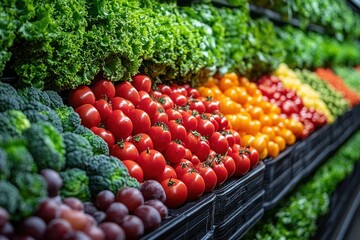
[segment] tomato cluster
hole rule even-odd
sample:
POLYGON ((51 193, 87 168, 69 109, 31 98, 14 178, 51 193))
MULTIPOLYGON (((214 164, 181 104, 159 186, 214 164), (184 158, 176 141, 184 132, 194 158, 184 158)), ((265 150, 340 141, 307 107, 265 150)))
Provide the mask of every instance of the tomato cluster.
MULTIPOLYGON (((288 118, 292 118, 297 120, 301 122, 304 126, 304 127, 301 133, 301 138, 304 139, 311 133, 320 127, 326 124, 327 122, 326 116, 324 114, 320 113, 313 108, 309 109, 305 107, 301 98, 297 94, 295 90, 290 90, 284 87, 280 79, 274 76, 269 75, 265 75, 260 78, 257 83, 259 88, 263 95, 266 100, 277 105, 281 110, 281 116, 288 118)), ((295 131, 300 130, 298 129, 294 129, 295 131)))
POLYGON ((205 192, 209 192, 232 176, 241 176, 247 173, 251 167, 257 164, 259 156, 256 150, 241 147, 241 138, 238 132, 232 130, 228 120, 219 111, 220 103, 209 97, 201 97, 198 90, 186 85, 173 84, 170 86, 162 84, 152 87, 151 78, 140 74, 133 77, 131 82, 121 82, 115 85, 107 80, 99 80, 90 87, 81 86, 70 92, 68 102, 80 116, 83 125, 89 128, 107 142, 110 150, 110 154, 121 159, 131 175, 140 182, 150 179, 156 180, 162 184, 167 195, 166 205, 170 207, 178 207, 186 201, 195 200, 205 192))

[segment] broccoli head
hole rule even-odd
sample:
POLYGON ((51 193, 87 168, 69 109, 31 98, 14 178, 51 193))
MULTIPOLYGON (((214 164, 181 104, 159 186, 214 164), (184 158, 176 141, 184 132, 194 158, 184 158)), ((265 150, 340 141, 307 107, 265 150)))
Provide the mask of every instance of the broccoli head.
POLYGON ((56 92, 52 90, 46 90, 45 93, 49 96, 50 102, 50 103, 49 107, 53 109, 59 108, 64 106, 63 100, 60 95, 56 92))
POLYGON ((35 172, 37 171, 37 167, 31 154, 26 147, 27 146, 21 145, 13 145, 6 148, 5 149, 5 150, 7 154, 8 165, 9 165, 11 171, 11 175, 12 175, 25 172, 35 172))
POLYGON ((27 88, 20 89, 18 90, 18 94, 23 98, 24 102, 36 101, 41 103, 49 107, 50 107, 51 103, 49 96, 43 91, 37 88, 33 87, 25 87, 27 88))
POLYGON ((0 83, 0 112, 1 112, 12 109, 19 110, 22 108, 24 102, 23 101, 23 100, 17 92, 16 89, 9 84, 1 82, 0 83))
POLYGON ((29 129, 24 132, 24 135, 28 141, 28 148, 34 158, 36 164, 39 170, 50 168, 56 171, 61 171, 65 164, 65 145, 63 139, 61 135, 51 124, 44 122, 39 122, 31 125, 29 129))
POLYGON ((86 138, 89 142, 92 147, 93 153, 95 155, 103 154, 108 155, 109 155, 109 148, 106 142, 100 137, 95 134, 89 129, 81 125, 75 132, 86 138))
POLYGON ((63 186, 60 191, 60 195, 65 198, 68 197, 75 197, 81 200, 82 201, 89 201, 90 199, 89 180, 87 174, 86 176, 86 172, 80 169, 76 168, 72 168, 60 173, 60 175, 63 181, 63 186))
POLYGON ((59 132, 63 132, 62 124, 60 119, 55 111, 49 107, 39 102, 34 100, 30 100, 30 101, 26 103, 23 109, 23 112, 30 121, 32 123, 40 122, 40 121, 44 122, 48 122, 52 124, 59 132))
POLYGON ((46 180, 42 176, 38 174, 26 173, 20 173, 11 181, 18 190, 21 197, 21 201, 19 202, 18 209, 16 216, 17 219, 21 219, 28 216, 32 215, 36 210, 40 202, 47 197, 47 187, 46 180))
POLYGON ((0 180, 3 180, 7 179, 10 175, 10 167, 7 158, 7 154, 5 150, 0 148, 0 180))
POLYGON ((89 160, 93 155, 92 150, 92 148, 88 140, 80 135, 73 133, 68 132, 62 134, 66 148, 66 167, 69 168, 78 168, 84 170, 86 169, 86 165, 89 160))
POLYGON ((90 188, 91 194, 93 198, 101 191, 106 189, 111 191, 115 193, 119 190, 127 186, 138 187, 139 183, 133 178, 129 174, 126 168, 118 158, 112 156, 102 155, 96 155, 89 159, 87 163, 87 167, 86 171, 89 177, 90 188))
POLYGON ((21 198, 21 197, 18 190, 14 185, 7 181, 1 180, 0 181, 0 206, 7 210, 10 215, 11 220, 12 218, 18 208, 21 198))
POLYGON ((74 132, 80 125, 81 127, 81 120, 78 114, 78 113, 75 112, 72 107, 67 106, 63 106, 63 107, 56 108, 55 111, 61 121, 63 132, 74 132))
POLYGON ((0 115, 0 134, 7 134, 14 137, 19 136, 23 133, 22 132, 30 127, 30 122, 27 118, 21 111, 15 110, 6 110, 8 111, 1 112, 0 115))

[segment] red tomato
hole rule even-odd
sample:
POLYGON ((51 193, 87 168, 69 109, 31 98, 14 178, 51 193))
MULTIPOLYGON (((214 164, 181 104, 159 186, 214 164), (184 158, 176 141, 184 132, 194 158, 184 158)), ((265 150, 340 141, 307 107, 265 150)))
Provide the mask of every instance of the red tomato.
POLYGON ((147 149, 147 148, 152 149, 154 148, 152 140, 147 134, 143 133, 139 133, 134 136, 133 135, 130 141, 135 145, 135 146, 138 150, 138 152, 141 152, 147 149))
POLYGON ((173 92, 177 93, 186 97, 188 96, 187 93, 187 91, 185 87, 183 86, 181 86, 177 84, 173 84, 169 87, 171 88, 173 92))
POLYGON ((194 154, 199 158, 199 161, 204 162, 209 155, 210 153, 210 147, 208 141, 201 140, 200 143, 198 150, 197 148, 194 154))
POLYGON ((200 164, 201 162, 199 158, 197 157, 199 156, 193 155, 192 156, 190 161, 193 163, 194 166, 200 164))
POLYGON ((116 96, 125 98, 126 99, 133 103, 136 106, 140 101, 140 97, 138 92, 134 86, 129 82, 125 81, 120 83, 115 87, 116 91, 116 96))
POLYGON ((211 113, 218 112, 220 108, 220 102, 218 101, 213 100, 210 96, 205 98, 207 99, 203 102, 205 107, 205 111, 208 113, 211 113))
POLYGON ((144 91, 138 91, 140 98, 140 100, 147 98, 151 98, 150 97, 149 93, 148 93, 144 91))
POLYGON ((146 112, 149 116, 151 119, 154 116, 158 109, 158 107, 155 101, 150 98, 145 98, 141 100, 137 106, 137 108, 142 110, 146 112))
POLYGON ((228 142, 229 146, 230 147, 232 148, 235 143, 235 137, 232 133, 232 132, 228 130, 226 131, 221 132, 224 137, 225 137, 228 142))
POLYGON ((206 115, 209 121, 213 124, 215 128, 215 132, 217 132, 219 128, 219 122, 221 122, 217 120, 217 117, 220 121, 220 116, 216 114, 212 114, 206 113, 206 115))
POLYGON ((227 155, 227 156, 222 157, 222 159, 221 159, 224 164, 225 167, 227 171, 228 175, 227 179, 231 178, 235 172, 236 168, 236 166, 235 162, 233 158, 227 155))
POLYGON ((95 134, 101 137, 107 144, 109 148, 113 146, 115 142, 115 139, 112 133, 109 131, 103 128, 99 127, 93 127, 89 129, 95 134))
POLYGON ((144 172, 144 178, 147 179, 154 179, 160 175, 164 170, 166 164, 165 159, 162 154, 158 151, 153 149, 147 149, 140 153, 138 163, 143 170, 144 172))
POLYGON ((179 123, 182 121, 176 120, 170 120, 167 124, 168 127, 171 134, 172 140, 177 140, 177 139, 183 142, 185 142, 186 136, 187 136, 187 132, 184 126, 179 123))
POLYGON ((215 128, 213 124, 209 121, 205 115, 198 115, 197 118, 198 123, 197 126, 196 131, 200 133, 200 134, 206 138, 210 138, 213 134, 215 132, 215 128))
POLYGON ((93 105, 98 111, 101 117, 101 121, 103 122, 106 121, 106 120, 111 113, 112 112, 112 108, 110 104, 106 101, 103 99, 98 99, 93 105))
POLYGON ((259 160, 259 154, 257 150, 255 148, 251 147, 248 149, 247 150, 247 154, 249 158, 250 162, 250 168, 252 168, 258 164, 259 160))
POLYGON ((212 168, 205 164, 200 163, 196 168, 204 180, 205 184, 205 188, 204 192, 212 192, 217 184, 217 176, 215 172, 212 168))
POLYGON ((220 122, 218 131, 222 131, 228 129, 230 129, 230 126, 228 120, 227 121, 226 117, 222 116, 220 122))
POLYGON ((172 88, 171 90, 170 86, 163 84, 161 84, 157 86, 158 91, 162 93, 163 94, 164 94, 168 95, 172 93, 172 88))
POLYGON ((99 126, 101 119, 100 114, 94 106, 90 104, 84 104, 74 110, 79 114, 79 115, 81 119, 81 124, 88 128, 95 127, 99 126))
POLYGON ((191 160, 192 156, 192 155, 191 151, 187 148, 185 148, 185 152, 186 151, 184 159, 191 160))
POLYGON ((136 147, 132 143, 125 141, 120 141, 116 143, 110 148, 110 154, 120 159, 121 160, 129 160, 138 161, 139 157, 139 153, 136 147))
POLYGON ((135 178, 139 183, 143 182, 144 178, 144 173, 141 167, 135 162, 131 160, 126 160, 122 161, 125 166, 126 167, 128 171, 130 176, 135 178))
POLYGON ((188 112, 184 111, 180 111, 180 112, 182 116, 182 123, 188 132, 189 131, 195 131, 197 127, 198 122, 196 118, 188 112))
POLYGON ((185 140, 185 146, 193 153, 197 151, 197 149, 199 149, 201 145, 200 144, 201 135, 195 131, 189 131, 185 140))
POLYGON ((187 186, 180 180, 173 178, 169 178, 162 181, 161 184, 164 189, 166 196, 166 198, 165 205, 170 208, 177 208, 183 204, 184 204, 187 198, 188 194, 187 186))
POLYGON ((177 178, 177 175, 173 167, 167 164, 166 165, 164 170, 155 180, 161 183, 164 180, 170 178, 177 178))
POLYGON ((132 82, 131 82, 134 87, 135 87, 137 91, 144 91, 148 93, 150 92, 152 83, 150 78, 148 76, 140 74, 138 74, 132 77, 132 82))
POLYGON ((133 128, 132 133, 134 135, 140 133, 147 133, 151 126, 151 121, 149 115, 144 111, 140 109, 134 109, 130 111, 127 116, 130 118, 133 124, 133 128))
POLYGON ((174 108, 174 103, 172 99, 167 95, 166 94, 162 94, 160 98, 157 101, 163 106, 165 110, 174 108))
POLYGON ((187 102, 187 97, 178 93, 177 93, 173 91, 169 96, 172 100, 173 102, 176 106, 180 106, 180 107, 185 105, 187 102))
POLYGON ((91 90, 92 90, 97 100, 98 99, 104 99, 106 100, 114 97, 115 95, 115 88, 112 82, 111 81, 102 79, 102 80, 97 81, 91 86, 91 90))
POLYGON ((194 98, 190 98, 188 102, 189 106, 190 111, 191 110, 195 110, 201 114, 205 112, 205 107, 202 101, 200 101, 194 98))
POLYGON ((249 171, 250 167, 250 160, 247 155, 243 154, 235 153, 231 153, 230 156, 234 159, 236 167, 234 174, 235 177, 240 177, 244 175, 249 171))
POLYGON ((200 94, 197 89, 189 87, 190 88, 186 88, 187 92, 187 95, 190 97, 197 98, 201 95, 200 94))
POLYGON ((131 110, 135 109, 135 106, 129 101, 121 97, 115 97, 110 100, 111 107, 112 105, 112 110, 121 110, 126 116, 131 110))
POLYGON ((184 159, 182 159, 179 163, 174 166, 175 171, 178 177, 182 177, 181 176, 194 168, 194 166, 192 162, 188 160, 184 159))
POLYGON ((228 173, 227 169, 222 161, 213 161, 211 165, 212 168, 216 174, 217 178, 217 182, 216 186, 218 186, 224 183, 228 178, 228 173))
POLYGON ((210 148, 216 152, 216 153, 225 154, 227 153, 229 147, 229 143, 227 141, 225 137, 218 132, 214 132, 210 138, 209 140, 210 144, 210 148))
POLYGON ((131 133, 133 129, 133 125, 130 119, 120 110, 114 110, 110 116, 108 118, 106 122, 106 126, 108 130, 112 132, 115 138, 115 140, 119 140, 127 138, 131 133))
POLYGON ((166 160, 170 162, 172 164, 176 164, 178 163, 185 157, 186 151, 184 146, 176 142, 173 141, 169 143, 169 144, 164 151, 163 154, 166 160))
POLYGON ((185 173, 184 175, 180 177, 180 180, 187 186, 188 192, 187 200, 189 201, 193 201, 200 197, 204 192, 205 190, 205 182, 203 178, 199 173, 192 171, 185 173))
POLYGON ((171 141, 171 134, 168 129, 168 128, 165 123, 159 122, 154 125, 155 126, 150 127, 150 128, 147 134, 149 135, 152 140, 154 145, 154 149, 155 149, 161 152, 165 150, 170 143, 171 141))
POLYGON ((87 104, 94 104, 96 99, 95 100, 95 96, 91 89, 87 86, 79 86, 73 90, 71 90, 68 96, 68 102, 74 109, 82 105, 87 104))
POLYGON ((158 108, 157 112, 155 114, 151 119, 151 124, 154 125, 158 122, 162 122, 167 123, 168 121, 168 116, 165 112, 163 108, 158 108))
POLYGON ((235 144, 239 144, 240 146, 241 142, 241 138, 240 134, 236 131, 232 129, 231 129, 227 130, 227 131, 231 132, 234 137, 235 141, 235 144))
POLYGON ((180 112, 175 109, 170 108, 172 109, 167 109, 166 112, 168 116, 169 121, 172 120, 178 120, 182 121, 182 114, 181 116, 180 112))
POLYGON ((159 99, 161 97, 162 93, 158 91, 154 90, 150 90, 149 94, 151 98, 155 99, 159 99))

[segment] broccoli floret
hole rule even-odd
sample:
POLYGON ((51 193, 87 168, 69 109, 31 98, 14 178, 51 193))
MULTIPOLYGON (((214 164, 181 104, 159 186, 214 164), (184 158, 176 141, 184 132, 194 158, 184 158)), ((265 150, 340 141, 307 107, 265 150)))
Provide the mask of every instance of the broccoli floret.
POLYGON ((112 156, 102 155, 97 155, 88 160, 86 171, 89 177, 90 188, 91 194, 93 198, 101 191, 107 189, 115 193, 119 190, 127 186, 138 187, 139 183, 133 178, 129 174, 126 168, 118 158, 112 156))
POLYGON ((72 168, 74 169, 69 169, 63 172, 60 172, 60 176, 62 177, 63 182, 63 186, 60 191, 60 195, 65 198, 68 197, 75 197, 81 200, 82 201, 89 201, 90 199, 89 180, 87 176, 85 171, 82 170, 77 168, 72 168))
POLYGON ((93 155, 92 150, 92 148, 88 140, 80 135, 73 133, 67 132, 69 133, 63 133, 63 137, 66 148, 66 167, 69 168, 78 168, 84 170, 86 169, 86 165, 89 160, 93 155))
POLYGON ((63 100, 60 95, 56 92, 51 90, 46 90, 45 93, 49 96, 50 102, 50 106, 48 107, 51 107, 53 109, 59 108, 64 106, 63 100))
POLYGON ((8 163, 11 170, 11 175, 24 172, 35 172, 37 171, 37 167, 31 154, 25 146, 21 145, 12 145, 12 146, 5 148, 5 150, 7 154, 8 163))
POLYGON ((30 122, 27 118, 21 111, 15 110, 8 110, 0 113, 0 134, 7 134, 11 136, 20 136, 24 130, 28 129, 30 126, 30 122))
POLYGON ((51 124, 43 122, 39 122, 31 125, 29 129, 24 132, 24 135, 28 141, 28 148, 34 158, 36 164, 39 170, 50 168, 56 171, 62 170, 65 164, 65 145, 63 139, 61 135, 51 124))
POLYGON ((21 199, 16 216, 17 219, 21 219, 28 216, 32 215, 36 210, 38 205, 41 201, 47 197, 47 187, 46 180, 42 176, 38 174, 26 173, 20 173, 11 181, 18 190, 20 195, 21 195, 21 199))
POLYGON ((20 97, 15 88, 14 88, 9 84, 1 82, 0 83, 0 112, 1 112, 12 109, 19 110, 21 109, 24 103, 22 98, 20 97))
POLYGON ((40 122, 40 121, 44 122, 48 122, 52 124, 59 132, 63 132, 62 124, 60 119, 55 111, 49 107, 37 101, 33 100, 32 100, 27 103, 26 103, 24 107, 23 112, 30 121, 32 123, 40 122))
POLYGON ((0 149, 0 180, 4 180, 8 178, 10 174, 10 167, 7 158, 7 154, 5 150, 4 149, 0 149))
POLYGON ((93 153, 95 155, 103 154, 108 155, 109 155, 109 148, 106 142, 100 137, 95 134, 89 129, 83 126, 81 126, 75 131, 78 135, 79 134, 87 139, 92 147, 93 153))
POLYGON ((81 127, 81 120, 78 114, 73 109, 73 108, 66 106, 62 106, 64 107, 56 108, 55 110, 60 120, 63 128, 63 132, 74 132, 80 125, 81 127))
POLYGON ((28 87, 26 88, 20 89, 18 90, 18 94, 23 98, 24 102, 36 101, 41 103, 49 107, 50 107, 51 103, 49 96, 43 91, 37 88, 33 87, 28 87))
POLYGON ((0 181, 0 206, 7 210, 10 215, 11 219, 15 213, 18 208, 20 201, 21 197, 18 190, 14 185, 7 181, 1 180, 0 181))

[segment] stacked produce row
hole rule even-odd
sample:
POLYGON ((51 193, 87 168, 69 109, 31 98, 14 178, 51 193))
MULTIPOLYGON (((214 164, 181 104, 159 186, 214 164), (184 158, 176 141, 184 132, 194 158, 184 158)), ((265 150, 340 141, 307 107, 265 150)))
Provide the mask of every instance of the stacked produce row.
POLYGON ((246 0, 235 9, 217 8, 209 4, 194 3, 191 7, 178 7, 175 2, 121 0, 98 3, 90 0, 30 2, 19 4, 9 1, 0 4, 6 24, 2 27, 7 38, 0 45, 0 69, 5 77, 0 84, 0 237, 11 239, 93 239, 186 238, 239 238, 262 216, 265 210, 273 207, 302 179, 309 174, 357 128, 356 119, 359 115, 359 72, 347 66, 359 63, 360 55, 355 50, 359 44, 347 39, 342 42, 313 33, 307 34, 291 27, 279 28, 265 20, 251 20, 246 0), (303 44, 292 42, 294 33, 303 44), (344 51, 333 50, 340 46, 348 46, 344 51), (326 65, 337 66, 332 69, 320 68, 326 65), (315 71, 304 70, 303 67, 314 67, 315 71))

